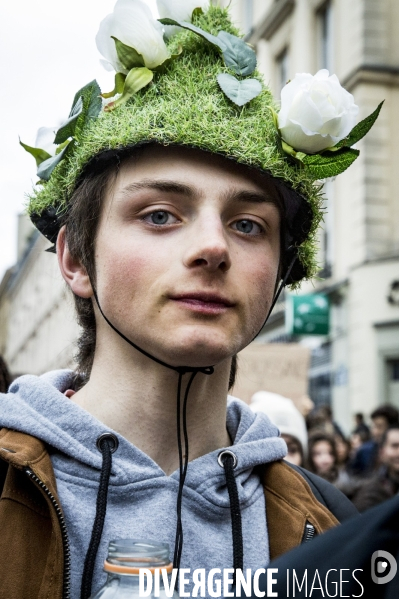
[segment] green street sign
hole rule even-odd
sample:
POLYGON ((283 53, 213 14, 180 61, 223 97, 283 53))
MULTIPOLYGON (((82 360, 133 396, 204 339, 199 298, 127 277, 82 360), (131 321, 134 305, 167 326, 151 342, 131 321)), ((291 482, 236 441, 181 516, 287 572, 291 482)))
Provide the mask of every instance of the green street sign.
POLYGON ((330 305, 328 296, 318 293, 313 294, 301 295, 289 295, 286 302, 286 325, 287 333, 293 335, 325 335, 329 334, 330 326, 330 305))

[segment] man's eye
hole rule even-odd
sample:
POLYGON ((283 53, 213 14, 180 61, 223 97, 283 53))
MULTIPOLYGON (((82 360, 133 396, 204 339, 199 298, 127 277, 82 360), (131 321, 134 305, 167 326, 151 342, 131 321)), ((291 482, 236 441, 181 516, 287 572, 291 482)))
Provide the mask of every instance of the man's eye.
POLYGON ((253 221, 247 219, 242 219, 233 223, 233 227, 240 232, 249 235, 257 235, 262 234, 263 230, 260 225, 253 221))
POLYGON ((172 224, 178 221, 170 212, 162 210, 158 210, 150 213, 145 216, 144 219, 152 224, 157 225, 172 224))

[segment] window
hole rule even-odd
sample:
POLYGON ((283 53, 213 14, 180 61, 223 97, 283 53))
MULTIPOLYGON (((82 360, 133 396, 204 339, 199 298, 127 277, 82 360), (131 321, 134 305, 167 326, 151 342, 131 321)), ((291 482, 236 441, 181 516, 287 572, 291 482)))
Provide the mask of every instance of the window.
POLYGON ((277 78, 278 92, 284 87, 287 82, 289 78, 288 71, 289 73, 289 59, 288 50, 289 49, 285 48, 282 53, 278 56, 276 61, 277 69, 277 78))
POLYGON ((399 381, 399 357, 398 359, 394 359, 388 360, 389 374, 389 376, 390 380, 395 381, 399 381))
POLYGON ((309 372, 309 394, 316 407, 320 405, 331 405, 332 399, 332 375, 331 352, 331 344, 328 342, 312 350, 310 367, 309 372))
POLYGON ((319 68, 323 68, 328 69, 331 74, 333 71, 333 12, 331 0, 328 0, 318 12, 319 47, 319 68))

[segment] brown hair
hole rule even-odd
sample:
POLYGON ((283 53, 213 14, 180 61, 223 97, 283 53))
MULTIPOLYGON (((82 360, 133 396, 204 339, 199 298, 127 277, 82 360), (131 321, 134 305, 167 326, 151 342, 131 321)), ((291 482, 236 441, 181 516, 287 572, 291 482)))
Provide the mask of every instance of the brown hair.
MULTIPOLYGON (((61 219, 61 224, 66 226, 66 239, 70 252, 75 259, 79 260, 86 270, 92 283, 95 284, 96 277, 95 262, 95 244, 102 208, 107 190, 114 183, 122 163, 128 159, 139 155, 143 150, 145 146, 140 148, 126 148, 118 152, 114 151, 106 152, 92 160, 81 177, 71 198, 68 210, 61 219)), ((89 379, 93 363, 96 343, 96 327, 95 316, 92 299, 82 298, 74 294, 75 307, 78 323, 82 329, 78 342, 78 350, 76 358, 78 364, 75 385, 76 390, 82 387, 89 379)), ((237 356, 233 356, 231 366, 229 380, 229 390, 234 386, 237 370, 237 356)), ((283 201, 276 192, 276 204, 279 210, 282 224, 283 222, 283 201)), ((281 240, 285 237, 281 233, 281 240)))
POLYGON ((337 468, 338 458, 334 438, 326 433, 322 431, 315 431, 309 436, 308 445, 308 464, 307 466, 310 471, 323 477, 332 482, 336 479, 338 473, 337 468), (328 474, 321 475, 318 471, 316 466, 313 460, 313 450, 316 444, 323 441, 326 442, 330 445, 331 451, 334 458, 334 465, 331 470, 328 474))
MULTIPOLYGON (((72 256, 81 262, 88 274, 92 283, 95 283, 96 276, 95 263, 95 242, 106 191, 111 181, 116 178, 117 170, 115 161, 109 161, 105 168, 99 170, 95 168, 86 173, 72 195, 68 211, 63 217, 62 222, 66 227, 66 240, 72 256)), ((96 322, 92 299, 82 298, 73 293, 77 318, 82 331, 77 343, 78 349, 76 359, 78 364, 75 388, 77 389, 84 385, 89 379, 93 363, 96 343, 96 322)))

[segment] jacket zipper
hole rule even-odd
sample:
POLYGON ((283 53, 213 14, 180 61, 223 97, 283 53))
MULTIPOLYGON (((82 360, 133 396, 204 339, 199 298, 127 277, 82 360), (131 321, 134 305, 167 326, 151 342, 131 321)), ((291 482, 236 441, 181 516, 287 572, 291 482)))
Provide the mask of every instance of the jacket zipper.
POLYGON ((312 540, 315 535, 315 529, 313 525, 308 522, 306 522, 305 529, 302 540, 302 543, 305 543, 311 540, 312 540))
POLYGON ((71 573, 70 552, 70 548, 66 525, 65 520, 60 507, 54 496, 48 488, 28 467, 25 471, 28 476, 37 484, 50 500, 55 510, 60 526, 62 538, 64 557, 63 586, 63 599, 70 599, 70 577, 71 573))

